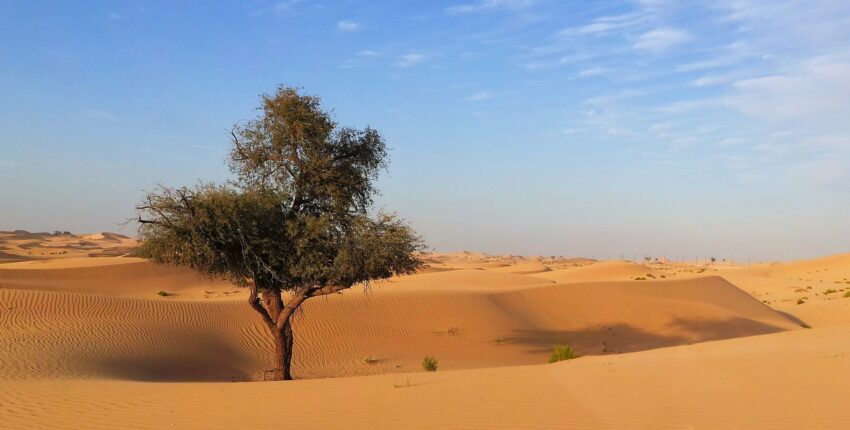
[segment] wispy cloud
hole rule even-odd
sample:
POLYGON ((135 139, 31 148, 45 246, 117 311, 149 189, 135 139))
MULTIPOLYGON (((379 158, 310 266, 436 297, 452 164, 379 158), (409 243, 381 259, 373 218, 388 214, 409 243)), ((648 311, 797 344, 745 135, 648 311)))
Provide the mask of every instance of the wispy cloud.
POLYGON ((483 101, 491 99, 494 97, 494 93, 487 90, 482 90, 484 91, 479 91, 465 98, 465 100, 470 101, 483 101))
POLYGON ((302 0, 286 0, 276 3, 272 8, 277 12, 286 12, 292 9, 292 7, 299 3, 302 0))
POLYGON ((605 75, 611 73, 613 70, 609 68, 601 67, 590 67, 592 68, 587 68, 579 71, 578 74, 581 77, 591 77, 605 75))
POLYGON ((90 118, 111 121, 115 121, 120 118, 114 113, 110 111, 98 109, 88 109, 83 112, 86 116, 90 118))
POLYGON ((348 20, 342 20, 337 23, 337 29, 344 32, 352 32, 359 31, 362 27, 360 23, 354 21, 348 20))
POLYGON ((398 67, 402 67, 404 68, 414 66, 424 62, 429 58, 425 55, 420 53, 409 53, 402 55, 398 56, 397 60, 395 64, 398 67))
POLYGON ((568 28, 561 31, 561 34, 570 35, 568 34, 591 35, 608 33, 614 31, 633 27, 646 21, 647 17, 642 14, 633 13, 613 16, 605 16, 594 19, 592 23, 581 26, 568 28))
POLYGON ((636 49, 653 53, 660 53, 680 45, 689 41, 691 37, 686 31, 674 28, 659 28, 646 32, 639 36, 633 45, 636 49))
POLYGON ((491 12, 502 10, 515 11, 527 8, 535 4, 536 0, 480 0, 476 2, 457 5, 446 8, 446 13, 454 15, 457 14, 482 13, 491 12))
POLYGON ((803 121, 807 124, 850 132, 850 126, 847 122, 850 114, 850 62, 830 57, 820 57, 807 61, 785 73, 736 81, 733 85, 735 93, 730 99, 730 105, 746 114, 770 120, 791 121, 803 121))
POLYGON ((366 50, 361 50, 356 53, 358 56, 363 57, 376 57, 381 55, 381 53, 377 51, 365 49, 366 50))

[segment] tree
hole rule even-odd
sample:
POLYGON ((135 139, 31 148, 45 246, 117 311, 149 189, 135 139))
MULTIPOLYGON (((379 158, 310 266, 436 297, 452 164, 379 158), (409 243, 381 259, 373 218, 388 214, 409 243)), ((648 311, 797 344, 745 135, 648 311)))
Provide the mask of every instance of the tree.
POLYGON ((339 126, 321 106, 319 97, 299 94, 297 89, 279 87, 275 94, 263 96, 258 117, 242 125, 237 124, 231 132, 232 145, 228 165, 237 178, 224 184, 202 183, 194 187, 173 188, 162 186, 147 194, 137 208, 140 241, 139 254, 156 262, 190 267, 208 274, 225 277, 249 289, 248 303, 260 316, 274 338, 275 380, 291 380, 291 361, 294 343, 292 317, 307 299, 337 293, 359 284, 369 285, 371 281, 414 272, 423 265, 417 254, 425 247, 414 231, 396 216, 386 214, 368 215, 376 192, 373 182, 388 163, 385 142, 375 129, 360 130, 339 126))

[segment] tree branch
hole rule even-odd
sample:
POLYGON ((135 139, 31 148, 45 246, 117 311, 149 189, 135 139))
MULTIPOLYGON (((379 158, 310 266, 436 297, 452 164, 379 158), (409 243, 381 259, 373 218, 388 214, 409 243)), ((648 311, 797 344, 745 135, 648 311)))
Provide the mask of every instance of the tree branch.
POLYGON ((258 290, 257 286, 253 280, 249 280, 248 283, 249 290, 249 294, 248 303, 254 310, 260 314, 265 324, 271 329, 275 329, 275 321, 271 317, 267 309, 263 307, 258 296, 258 290))

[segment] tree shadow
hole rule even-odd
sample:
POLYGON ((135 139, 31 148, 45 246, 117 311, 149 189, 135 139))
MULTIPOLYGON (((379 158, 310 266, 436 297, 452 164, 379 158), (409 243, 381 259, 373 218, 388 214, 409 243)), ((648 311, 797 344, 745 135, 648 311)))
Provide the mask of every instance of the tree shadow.
POLYGON ((739 317, 725 320, 677 319, 670 322, 664 329, 657 332, 626 324, 603 325, 572 330, 517 330, 501 341, 505 344, 512 344, 527 347, 526 352, 533 353, 546 353, 551 351, 554 345, 567 344, 578 353, 584 355, 597 355, 632 352, 716 340, 735 338, 780 332, 786 329, 757 321, 739 317))
POLYGON ((227 342, 212 335, 182 337, 179 350, 138 351, 138 355, 128 356, 115 356, 96 359, 88 358, 81 364, 100 376, 123 380, 154 382, 202 382, 247 381, 256 379, 257 369, 252 366, 255 360, 227 344, 227 342))

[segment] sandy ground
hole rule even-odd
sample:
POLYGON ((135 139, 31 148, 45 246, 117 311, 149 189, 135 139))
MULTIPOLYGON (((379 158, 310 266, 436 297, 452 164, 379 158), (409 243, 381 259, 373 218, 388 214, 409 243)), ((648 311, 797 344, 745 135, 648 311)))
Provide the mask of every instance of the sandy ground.
POLYGON ((469 253, 426 255, 430 268, 418 273, 308 302, 295 323, 294 382, 257 382, 271 366, 271 342, 259 319, 245 303, 245 292, 224 281, 203 277, 184 269, 159 266, 130 256, 133 240, 108 233, 84 236, 0 232, 0 363, 0 428, 269 428, 295 424, 301 428, 711 428, 848 428, 850 409, 845 407, 850 387, 850 281, 850 254, 784 264, 698 265, 497 256, 469 253), (566 362, 546 364, 553 344, 570 344, 582 357, 566 362), (425 354, 439 358, 439 372, 423 373, 420 364, 425 354))

